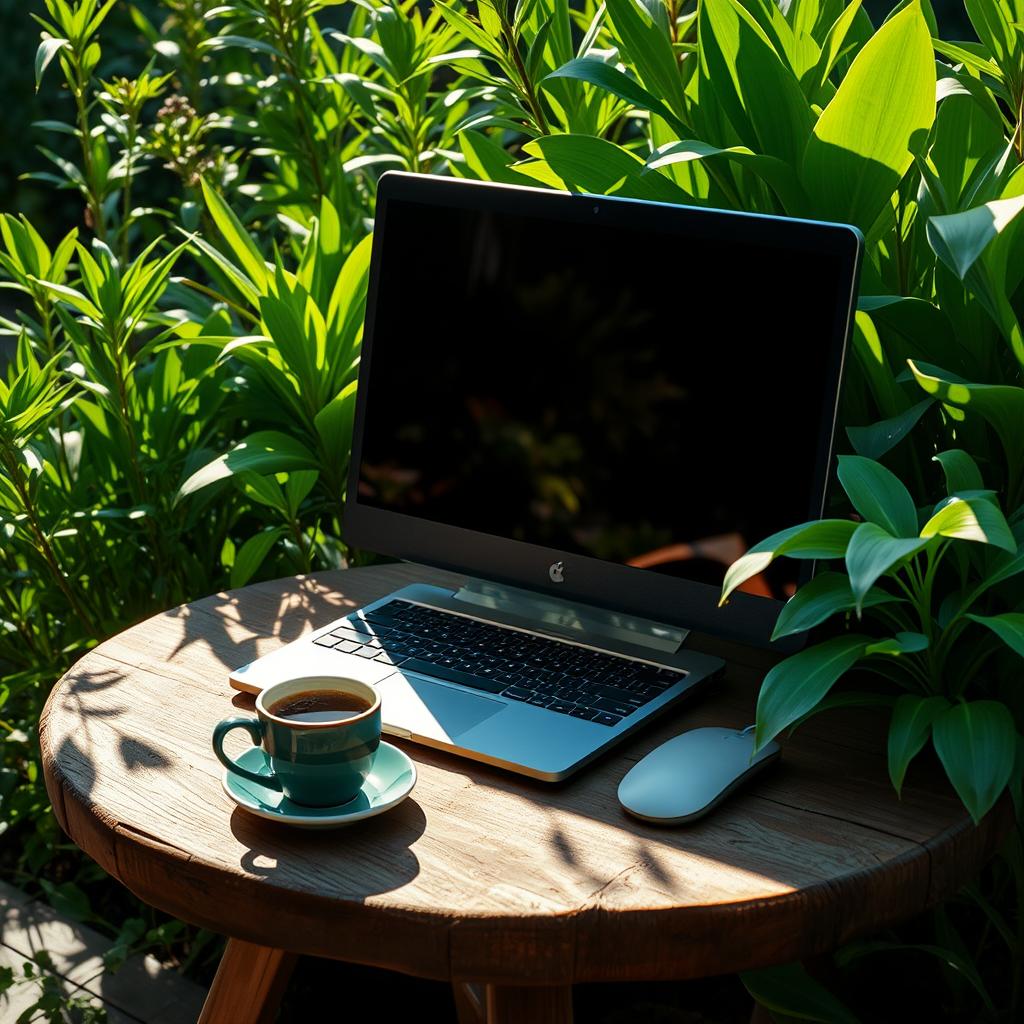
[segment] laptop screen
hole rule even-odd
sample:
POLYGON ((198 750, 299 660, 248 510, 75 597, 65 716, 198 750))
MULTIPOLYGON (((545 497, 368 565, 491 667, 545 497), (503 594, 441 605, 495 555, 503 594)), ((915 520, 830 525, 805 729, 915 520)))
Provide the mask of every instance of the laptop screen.
MULTIPOLYGON (((668 217, 661 227, 533 216, 392 198, 387 207, 386 241, 381 249, 374 314, 372 362, 360 386, 367 388, 357 501, 407 516, 719 586, 728 565, 764 536, 820 514, 822 423, 830 427, 835 388, 837 302, 849 303, 850 281, 839 257, 812 246, 758 243, 683 235, 668 217)), ((747 592, 783 599, 794 591, 799 564, 782 559, 747 585, 747 592)))

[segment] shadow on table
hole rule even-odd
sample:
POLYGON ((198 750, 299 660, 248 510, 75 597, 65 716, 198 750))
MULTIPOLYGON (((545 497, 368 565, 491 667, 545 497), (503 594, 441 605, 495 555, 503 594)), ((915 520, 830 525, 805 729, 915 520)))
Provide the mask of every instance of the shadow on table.
POLYGON ((339 899, 370 896, 400 888, 417 878, 421 865, 411 848, 426 830, 426 816, 417 802, 411 798, 385 814, 353 824, 344 829, 304 830, 258 818, 237 807, 230 817, 229 827, 234 837, 246 850, 239 862, 242 871, 293 890, 307 888, 319 894, 339 899), (345 845, 345 858, 338 858, 339 845, 345 845), (381 850, 386 850, 386 865, 381 864, 381 850))
POLYGON ((249 586, 242 591, 232 591, 211 596, 167 612, 165 616, 180 620, 183 634, 167 658, 174 659, 189 647, 199 644, 226 669, 232 670, 250 662, 271 649, 266 640, 271 637, 284 644, 410 582, 423 579, 422 570, 398 563, 376 567, 372 578, 362 574, 353 588, 353 577, 346 578, 347 570, 324 571, 308 577, 279 579, 249 586))

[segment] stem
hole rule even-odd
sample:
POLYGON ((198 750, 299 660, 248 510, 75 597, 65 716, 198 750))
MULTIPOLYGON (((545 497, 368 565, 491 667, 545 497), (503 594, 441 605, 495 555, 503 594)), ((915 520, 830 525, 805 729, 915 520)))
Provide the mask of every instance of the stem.
POLYGON ((305 147, 310 170, 313 176, 317 194, 315 198, 319 200, 326 195, 326 190, 317 150, 310 123, 316 119, 309 103, 309 98, 302 85, 303 78, 298 60, 293 48, 295 41, 278 4, 275 25, 295 95, 299 114, 298 123, 305 147))
POLYGON ((95 236, 106 242, 106 226, 101 200, 97 190, 97 183, 95 179, 95 167, 91 146, 91 137, 88 114, 88 105, 85 100, 88 81, 82 74, 80 61, 76 60, 75 68, 76 74, 75 80, 72 84, 72 90, 76 105, 78 126, 83 157, 83 169, 87 187, 87 204, 91 214, 92 226, 95 236))
POLYGON ((128 130, 125 154, 125 177, 122 192, 123 199, 122 220, 120 227, 121 239, 121 259, 123 265, 127 265, 129 256, 128 243, 128 223, 131 207, 131 195, 133 160, 133 152, 137 136, 137 125, 136 116, 133 112, 128 119, 128 130))
POLYGON ((551 134, 550 129, 536 93, 530 80, 517 45, 512 35, 510 26, 502 20, 502 34, 505 40, 507 48, 515 65, 528 106, 541 133, 546 135, 551 134))
POLYGON ((122 363, 123 349, 127 347, 127 341, 122 345, 116 334, 112 334, 109 339, 113 342, 111 355, 117 388, 121 425, 127 439, 129 463, 133 486, 133 500, 137 505, 145 501, 146 489, 143 476, 138 461, 137 441, 132 420, 127 389, 127 380, 123 372, 122 363))
POLYGON ((98 632, 72 589, 60 567, 54 551, 41 526, 24 484, 19 467, 8 451, 0 454, 0 461, 16 489, 26 515, 39 552, 43 557, 55 581, 67 600, 72 610, 94 637, 98 637, 98 632))

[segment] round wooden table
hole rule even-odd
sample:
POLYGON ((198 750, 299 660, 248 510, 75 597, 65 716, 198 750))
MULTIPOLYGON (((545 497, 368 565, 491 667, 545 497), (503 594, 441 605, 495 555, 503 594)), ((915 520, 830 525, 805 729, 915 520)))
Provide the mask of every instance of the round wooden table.
POLYGON ((834 712, 812 720, 784 745, 783 760, 697 825, 675 828, 650 827, 623 814, 616 801, 617 783, 636 760, 673 734, 701 725, 746 726, 752 719, 758 683, 768 663, 766 655, 691 636, 693 646, 729 659, 726 677, 565 783, 554 787, 404 742, 420 776, 412 796, 391 813, 336 832, 302 832, 254 818, 228 801, 209 739, 215 722, 253 704, 228 686, 228 671, 410 581, 459 585, 457 576, 404 564, 268 582, 204 599, 153 617, 104 643, 84 657, 53 689, 39 727, 47 787, 60 825, 73 841, 142 900, 189 922, 231 937, 201 1019, 242 1024, 271 1017, 297 953, 367 964, 454 983, 460 1018, 537 1023, 569 1021, 573 982, 691 979, 823 955, 853 937, 911 916, 950 894, 971 877, 990 855, 1006 823, 1005 805, 975 828, 932 763, 914 764, 899 801, 886 778, 884 724, 870 714, 834 712))

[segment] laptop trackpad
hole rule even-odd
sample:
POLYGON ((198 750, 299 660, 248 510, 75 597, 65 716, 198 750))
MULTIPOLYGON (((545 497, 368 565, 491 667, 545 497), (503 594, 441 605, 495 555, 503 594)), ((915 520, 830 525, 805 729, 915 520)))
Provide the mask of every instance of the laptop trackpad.
POLYGON ((403 675, 397 673, 379 683, 376 687, 382 697, 382 710, 385 727, 392 726, 420 736, 442 740, 456 741, 459 736, 505 708, 505 702, 459 690, 409 674, 403 675))

